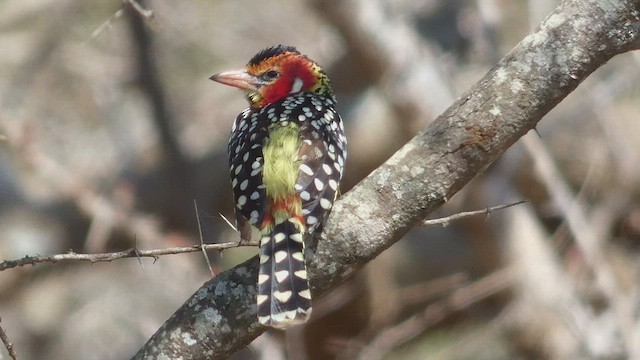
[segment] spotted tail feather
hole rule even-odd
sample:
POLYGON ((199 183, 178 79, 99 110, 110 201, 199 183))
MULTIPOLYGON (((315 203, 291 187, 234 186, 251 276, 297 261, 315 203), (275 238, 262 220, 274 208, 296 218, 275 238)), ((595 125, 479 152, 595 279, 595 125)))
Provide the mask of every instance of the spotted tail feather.
POLYGON ((269 233, 264 233, 260 245, 260 263, 258 281, 257 301, 259 322, 264 325, 279 328, 285 328, 289 326, 305 322, 311 314, 311 298, 304 256, 304 244, 303 239, 304 227, 294 217, 283 222, 275 224, 269 233))

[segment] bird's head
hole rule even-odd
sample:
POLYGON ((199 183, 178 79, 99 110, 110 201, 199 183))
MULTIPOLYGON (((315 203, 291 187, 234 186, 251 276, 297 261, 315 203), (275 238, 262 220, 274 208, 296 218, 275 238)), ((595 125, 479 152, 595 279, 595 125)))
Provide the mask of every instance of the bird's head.
POLYGON ((209 78, 217 82, 239 88, 245 91, 247 100, 252 108, 260 108, 279 101, 291 94, 303 92, 310 92, 322 94, 331 92, 329 81, 322 68, 312 60, 301 54, 295 47, 279 45, 262 50, 253 57, 244 69, 222 72, 214 75, 209 78))

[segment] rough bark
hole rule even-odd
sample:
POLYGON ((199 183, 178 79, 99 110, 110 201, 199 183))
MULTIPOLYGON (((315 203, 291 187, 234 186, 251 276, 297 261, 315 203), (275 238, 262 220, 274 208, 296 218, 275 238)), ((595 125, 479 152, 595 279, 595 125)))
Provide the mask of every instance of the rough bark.
MULTIPOLYGON (((434 209, 449 199, 476 175, 488 166, 525 133, 534 128, 540 119, 572 91, 590 74, 615 55, 640 47, 640 0, 569 0, 563 2, 534 32, 523 40, 463 96, 387 161, 340 199, 335 206, 316 249, 315 255, 309 262, 309 272, 314 298, 321 296, 398 240, 434 209)), ((266 329, 256 324, 255 287, 258 260, 254 258, 217 276, 206 283, 160 328, 133 359, 201 359, 224 358, 241 349, 266 329)))

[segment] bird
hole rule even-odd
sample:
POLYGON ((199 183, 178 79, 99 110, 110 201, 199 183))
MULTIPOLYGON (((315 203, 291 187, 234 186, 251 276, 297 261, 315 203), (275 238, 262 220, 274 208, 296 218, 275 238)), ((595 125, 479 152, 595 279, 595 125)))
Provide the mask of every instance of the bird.
POLYGON ((338 195, 347 155, 347 144, 342 119, 336 110, 337 101, 326 73, 317 63, 291 46, 277 45, 261 50, 251 58, 245 68, 217 73, 209 78, 213 81, 241 89, 249 105, 234 121, 228 144, 229 168, 235 203, 236 224, 242 241, 251 241, 253 231, 257 230, 260 238, 256 301, 258 322, 264 326, 281 329, 306 322, 312 313, 312 301, 305 259, 305 244, 320 233, 338 195))

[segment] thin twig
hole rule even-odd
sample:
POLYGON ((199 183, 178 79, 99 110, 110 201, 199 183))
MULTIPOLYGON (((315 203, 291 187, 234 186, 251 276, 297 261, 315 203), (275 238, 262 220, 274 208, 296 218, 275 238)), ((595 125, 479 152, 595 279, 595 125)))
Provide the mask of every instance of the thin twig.
POLYGON ((138 257, 139 258, 146 257, 150 257, 156 260, 161 256, 168 255, 188 253, 206 250, 214 250, 221 251, 226 249, 244 246, 257 246, 258 244, 254 242, 224 242, 226 243, 208 244, 203 244, 180 247, 174 247, 161 249, 141 250, 132 248, 118 252, 87 254, 82 254, 76 253, 71 250, 65 254, 61 254, 42 256, 26 256, 20 259, 11 260, 7 260, 0 263, 0 272, 11 268, 50 262, 51 263, 67 262, 82 261, 94 263, 99 262, 110 262, 118 259, 138 257))
POLYGON ((214 272, 213 272, 209 257, 204 247, 205 244, 203 239, 203 235, 199 213, 197 203, 197 202, 194 198, 194 208, 197 222, 198 230, 200 241, 202 252, 208 267, 212 276, 215 276, 214 272))
POLYGON ((141 258, 139 254, 138 241, 137 235, 134 239, 134 243, 135 247, 134 246, 135 251, 135 255, 142 269, 144 269, 144 265, 141 258))
POLYGON ((237 227, 232 224, 222 213, 219 213, 219 216, 225 221, 228 226, 236 232, 238 232, 238 231, 237 227))
POLYGON ((529 202, 529 200, 522 200, 512 203, 499 205, 479 210, 463 212, 440 218, 424 220, 421 224, 427 226, 437 225, 448 226, 451 221, 458 220, 464 218, 483 214, 488 215, 492 212, 529 202))
POLYGON ((138 2, 134 0, 125 0, 124 2, 129 5, 141 16, 148 21, 149 21, 153 20, 155 15, 153 10, 147 9, 146 9, 138 2))
POLYGON ((104 22, 97 28, 92 32, 90 36, 83 44, 84 45, 88 44, 90 42, 106 30, 111 29, 115 20, 121 17, 124 12, 123 8, 122 7, 119 9, 104 22))
MULTIPOLYGON (((141 250, 136 247, 118 252, 86 254, 82 254, 71 251, 65 254, 26 256, 20 259, 7 260, 0 263, 0 272, 12 268, 41 263, 56 263, 63 262, 84 261, 93 263, 100 262, 110 262, 118 259, 136 257, 136 258, 151 257, 157 260, 160 256, 195 252, 200 251, 205 252, 209 250, 222 250, 242 246, 257 246, 257 244, 252 242, 244 243, 234 242, 230 242, 214 244, 206 244, 202 243, 202 235, 200 222, 198 217, 198 225, 201 236, 201 244, 197 245, 182 247, 176 247, 161 249, 141 250)), ((446 225, 451 221, 470 216, 481 214, 488 214, 491 212, 520 204, 528 201, 524 200, 518 202, 491 207, 486 209, 455 214, 447 217, 429 220, 425 220, 423 224, 427 225, 442 224, 446 225)), ((210 263, 208 261, 210 271, 212 271, 210 263)), ((196 216, 198 212, 196 204, 196 216)))
MULTIPOLYGON (((18 356, 13 347, 13 345, 7 335, 4 329, 0 326, 0 338, 5 346, 8 352, 10 357, 15 360, 17 360, 18 356)), ((1 323, 1 318, 0 321, 1 323)))

